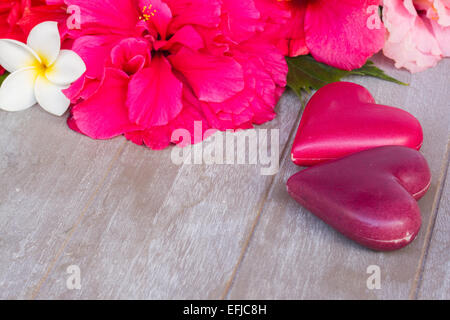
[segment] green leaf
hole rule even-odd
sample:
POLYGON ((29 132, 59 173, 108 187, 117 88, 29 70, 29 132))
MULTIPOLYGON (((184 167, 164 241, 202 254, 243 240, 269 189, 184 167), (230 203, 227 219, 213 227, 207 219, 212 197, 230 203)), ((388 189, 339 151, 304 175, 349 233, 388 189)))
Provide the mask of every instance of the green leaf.
POLYGON ((408 85, 385 74, 382 70, 375 66, 372 61, 368 61, 362 68, 351 71, 341 70, 316 61, 311 55, 306 55, 287 59, 289 70, 287 80, 288 86, 296 92, 299 97, 302 97, 303 93, 308 93, 312 90, 317 90, 330 83, 340 81, 347 76, 354 75, 371 76, 398 84, 408 85))
POLYGON ((9 74, 10 73, 6 72, 2 75, 0 75, 0 86, 6 78, 9 74))
POLYGON ((410 84, 407 84, 387 75, 384 71, 375 66, 375 65, 372 61, 368 61, 362 68, 351 71, 352 76, 353 75, 358 75, 369 76, 377 78, 391 82, 402 85, 408 86, 410 84))

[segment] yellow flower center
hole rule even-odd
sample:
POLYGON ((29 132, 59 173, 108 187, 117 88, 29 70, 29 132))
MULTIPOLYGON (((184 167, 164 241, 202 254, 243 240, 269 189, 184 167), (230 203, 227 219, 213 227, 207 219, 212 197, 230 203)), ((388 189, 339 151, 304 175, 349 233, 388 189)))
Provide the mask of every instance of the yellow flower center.
POLYGON ((40 75, 45 75, 45 73, 47 70, 48 69, 46 65, 42 63, 40 64, 38 64, 36 70, 37 68, 37 73, 40 75))
POLYGON ((154 7, 150 4, 149 6, 144 6, 142 10, 142 14, 139 18, 139 20, 149 21, 152 18, 150 17, 154 17, 157 11, 157 10, 152 8, 154 7))

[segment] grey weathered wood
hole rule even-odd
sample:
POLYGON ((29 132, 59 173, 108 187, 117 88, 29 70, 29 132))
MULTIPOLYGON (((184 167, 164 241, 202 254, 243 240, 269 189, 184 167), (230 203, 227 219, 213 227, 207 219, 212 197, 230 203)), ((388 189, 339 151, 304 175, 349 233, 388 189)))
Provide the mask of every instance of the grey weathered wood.
POLYGON ((441 299, 450 300, 450 211, 450 171, 447 166, 446 182, 441 194, 441 199, 438 213, 434 227, 433 234, 425 265, 423 274, 420 280, 420 286, 418 287, 417 298, 422 299, 441 299))
POLYGON ((0 111, 0 124, 2 131, 0 138, 0 180, 1 184, 0 203, 0 298, 5 299, 30 298, 34 287, 38 285, 40 278, 46 273, 48 265, 56 254, 86 205, 120 146, 117 141, 95 142, 71 131, 67 127, 63 118, 54 117, 37 107, 18 113, 9 113, 0 111))
MULTIPOLYGON (((281 171, 277 176, 260 176, 260 166, 246 165, 190 165, 176 166, 170 162, 170 150, 153 151, 127 143, 121 138, 106 142, 94 141, 70 131, 62 118, 54 118, 37 108, 17 114, 0 112, 0 124, 3 130, 0 139, 0 175, 3 191, 0 197, 0 298, 65 298, 97 299, 102 298, 383 298, 448 298, 448 202, 449 186, 442 190, 448 160, 447 141, 450 123, 448 81, 450 60, 443 61, 437 68, 412 76, 406 72, 394 70, 391 62, 378 56, 377 63, 400 79, 412 84, 408 88, 374 79, 353 78, 372 91, 378 102, 402 107, 417 116, 425 129, 425 143, 423 149, 432 169, 433 181, 430 191, 420 202, 423 216, 423 228, 415 242, 404 250, 388 253, 377 253, 364 249, 341 236, 291 200, 285 191, 285 180, 299 169, 290 162, 288 151, 284 154, 281 171), (366 267, 371 264, 380 265, 382 273, 382 290, 370 291, 366 288, 366 267), (71 291, 66 288, 67 268, 72 264, 81 268, 82 289, 71 291)), ((264 128, 280 128, 281 148, 291 146, 300 103, 292 93, 286 93, 280 103, 280 117, 264 128)))
MULTIPOLYGON (((227 287, 253 226, 253 222, 260 213, 269 188, 275 176, 260 176, 260 165, 184 165, 178 168, 170 162, 170 149, 162 151, 152 151, 128 144, 94 205, 89 209, 88 213, 38 294, 37 298, 181 298, 220 298, 227 287), (67 269, 68 265, 79 265, 82 275, 82 290, 69 291, 66 287, 67 269)), ((297 98, 291 93, 283 96, 280 117, 263 127, 268 128, 280 128, 281 150, 285 145, 293 128, 300 106, 297 98)))
POLYGON ((399 251, 387 253, 379 253, 364 249, 343 237, 296 203, 285 193, 285 182, 291 175, 299 170, 286 158, 282 169, 270 192, 267 203, 229 293, 227 297, 234 299, 244 299, 275 298, 284 299, 311 298, 324 299, 328 298, 343 299, 408 298, 414 291, 416 278, 420 277, 422 257, 424 257, 430 233, 428 228, 435 218, 435 210, 442 179, 442 165, 446 158, 448 127, 450 121, 448 83, 448 73, 450 69, 450 61, 444 61, 436 68, 410 77, 406 72, 391 70, 385 59, 378 57, 378 61, 388 72, 412 84, 407 88, 371 79, 354 79, 369 89, 379 103, 401 107, 415 115, 423 125, 425 136, 424 146, 422 150, 429 162, 433 177, 432 185, 429 192, 420 202, 423 220, 423 227, 417 239, 409 246, 399 251), (366 273, 368 265, 379 265, 382 273, 382 286, 380 290, 368 290, 366 284, 368 275, 366 273))

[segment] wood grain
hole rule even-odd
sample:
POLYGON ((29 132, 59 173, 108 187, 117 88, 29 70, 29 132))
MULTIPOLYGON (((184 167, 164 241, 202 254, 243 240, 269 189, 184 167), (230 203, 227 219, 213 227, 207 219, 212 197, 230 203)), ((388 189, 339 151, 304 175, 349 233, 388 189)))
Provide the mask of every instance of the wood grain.
POLYGON ((68 130, 63 119, 50 116, 38 108, 19 113, 0 112, 0 124, 4 131, 0 139, 0 177, 3 191, 0 195, 0 299, 36 298, 41 299, 133 299, 159 298, 176 299, 215 299, 219 298, 266 299, 277 298, 284 299, 313 298, 326 299, 449 298, 449 210, 448 145, 450 116, 448 83, 450 70, 450 60, 442 61, 438 67, 415 75, 393 69, 391 62, 378 55, 375 62, 390 74, 412 85, 404 87, 374 79, 356 77, 351 80, 365 85, 380 103, 402 107, 416 116, 425 128, 425 142, 422 150, 431 165, 433 179, 430 191, 420 202, 424 225, 414 244, 397 252, 379 253, 367 250, 341 236, 290 199, 285 190, 285 181, 300 169, 290 162, 289 153, 298 120, 300 103, 292 92, 285 93, 279 105, 279 117, 262 128, 280 128, 281 170, 276 176, 261 176, 261 165, 174 165, 169 157, 173 149, 154 151, 128 143, 122 138, 106 141, 94 141, 68 130), (379 265, 382 272, 382 289, 371 291, 366 288, 368 265, 379 265), (81 290, 67 290, 67 268, 77 264, 81 270, 81 290))
MULTIPOLYGON (((97 200, 91 208, 47 280, 39 292, 38 299, 55 298, 70 299, 105 298, 109 299, 124 298, 181 299, 220 298, 232 276, 255 219, 259 214, 274 176, 261 176, 261 165, 185 165, 178 167, 170 162, 170 149, 163 151, 152 151, 129 144, 119 160, 97 200), (67 276, 66 270, 69 265, 79 265, 82 275, 82 290, 68 291, 65 284, 67 276)), ((297 98, 291 93, 283 97, 278 118, 264 127, 280 129, 280 145, 282 150, 294 126, 300 105, 297 98)))
POLYGON ((51 259, 57 252, 96 186, 118 148, 117 141, 95 142, 67 129, 64 119, 51 116, 37 107, 18 113, 0 112, 0 124, 2 131, 0 138, 0 173, 2 189, 0 196, 0 299, 15 299, 30 298, 31 294, 29 289, 37 285, 51 259))
POLYGON ((450 171, 447 164, 446 168, 447 172, 444 188, 441 193, 441 199, 438 214, 434 225, 432 237, 429 250, 427 254, 423 275, 421 276, 416 297, 420 299, 441 299, 450 300, 450 243, 449 239, 450 229, 450 171))
MULTIPOLYGON (((422 230, 413 244, 399 251, 387 253, 377 253, 363 248, 340 235, 295 202, 285 193, 285 182, 293 174, 299 170, 287 157, 270 193, 260 221, 227 298, 235 299, 407 299, 415 282, 416 273, 420 271, 421 258, 427 247, 428 226, 433 222, 435 218, 442 171, 441 168, 446 156, 448 125, 450 121, 448 90, 448 71, 450 67, 450 61, 441 62, 440 67, 410 77, 410 87, 401 87, 371 79, 354 79, 369 89, 379 103, 401 107, 415 115, 423 125, 425 136, 424 146, 422 151, 428 160, 432 171, 433 181, 429 192, 420 202, 423 220, 422 230), (367 290, 366 282, 369 275, 366 272, 369 265, 379 265, 382 273, 382 288, 378 290, 367 290)), ((383 68, 408 82, 408 75, 400 71, 390 70, 384 58, 378 58, 377 64, 386 64, 383 68)))

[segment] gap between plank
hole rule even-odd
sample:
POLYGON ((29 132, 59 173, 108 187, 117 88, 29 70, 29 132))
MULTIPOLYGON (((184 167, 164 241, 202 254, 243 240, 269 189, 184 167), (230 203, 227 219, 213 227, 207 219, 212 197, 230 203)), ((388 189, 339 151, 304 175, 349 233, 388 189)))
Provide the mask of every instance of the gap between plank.
MULTIPOLYGON (((265 204, 272 189, 276 178, 278 174, 275 174, 272 179, 265 193, 257 212, 257 214, 250 230, 248 237, 247 237, 241 250, 241 253, 230 277, 226 284, 224 291, 220 299, 225 300, 228 296, 234 283, 236 277, 240 267, 244 259, 253 236, 260 219, 263 210, 265 206, 265 204)), ((281 156, 283 164, 285 160, 287 149, 288 151, 292 139, 297 130, 304 108, 304 106, 299 112, 299 113, 287 140, 286 144, 283 149, 281 156)), ((281 165, 280 169, 283 167, 281 165)))
POLYGON ((432 207, 431 214, 426 232, 424 243, 422 248, 420 258, 418 262, 417 268, 412 286, 409 295, 409 300, 417 300, 419 291, 421 286, 423 274, 428 255, 428 253, 431 243, 434 229, 440 205, 440 203, 446 181, 447 174, 450 163, 449 155, 450 151, 450 138, 448 141, 446 152, 444 156, 443 167, 440 176, 438 180, 438 187, 432 207))
POLYGON ((85 206, 76 220, 74 226, 70 230, 67 236, 58 250, 56 254, 50 263, 43 276, 38 283, 31 293, 31 300, 35 300, 42 286, 45 282, 55 266, 68 244, 77 228, 78 228, 87 212, 93 203, 113 168, 114 164, 116 163, 123 151, 126 145, 126 139, 116 152, 94 191, 88 200, 85 206))

